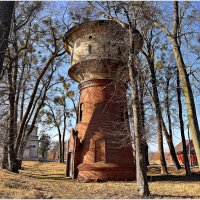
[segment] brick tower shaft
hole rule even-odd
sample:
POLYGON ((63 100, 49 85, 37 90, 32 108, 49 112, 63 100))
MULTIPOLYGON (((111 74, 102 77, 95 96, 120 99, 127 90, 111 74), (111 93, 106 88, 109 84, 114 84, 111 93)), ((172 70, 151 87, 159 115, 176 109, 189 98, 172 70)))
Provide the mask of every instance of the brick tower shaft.
MULTIPOLYGON (((68 144, 67 159, 67 176, 87 181, 97 181, 118 180, 122 181, 135 179, 135 165, 130 134, 127 106, 126 93, 128 76, 126 66, 127 54, 126 52, 127 32, 114 21, 106 21, 100 20, 85 23, 74 27, 65 34, 64 40, 66 49, 71 55, 71 67, 69 71, 69 76, 74 80, 79 82, 80 98, 79 104, 78 119, 76 130, 72 130, 68 144)), ((139 42, 142 39, 138 38, 139 42)))

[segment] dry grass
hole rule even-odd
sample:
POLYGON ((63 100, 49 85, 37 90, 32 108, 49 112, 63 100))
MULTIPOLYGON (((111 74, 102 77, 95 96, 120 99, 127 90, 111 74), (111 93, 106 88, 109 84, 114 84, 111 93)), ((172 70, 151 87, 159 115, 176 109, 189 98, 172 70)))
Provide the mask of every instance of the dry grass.
POLYGON ((52 163, 24 162, 24 170, 21 171, 22 174, 31 177, 29 176, 39 179, 40 183, 46 185, 50 189, 58 196, 65 199, 71 198, 82 199, 86 199, 90 198, 94 199, 105 198, 131 198, 136 197, 136 193, 135 186, 132 182, 117 182, 95 183, 83 183, 76 181, 71 180, 64 177, 65 168, 65 164, 56 163, 52 163))
POLYGON ((16 174, 9 172, 5 170, 0 170, 0 198, 6 199, 7 198, 16 198, 21 199, 21 198, 25 199, 36 198, 34 199, 41 198, 50 198, 57 197, 56 195, 52 193, 52 192, 46 185, 40 184, 40 182, 36 179, 26 176, 20 174, 16 174))
MULTIPOLYGON (((136 191, 136 182, 117 182, 95 183, 83 183, 64 178, 65 164, 47 162, 43 163, 25 161, 23 164, 24 170, 21 170, 17 175, 0 169, 0 198, 59 198, 68 199, 72 198, 81 199, 101 199, 105 198, 110 199, 137 198, 136 191)), ((179 170, 178 172, 171 167, 169 169, 170 175, 162 177, 159 173, 160 168, 156 165, 149 167, 149 184, 152 198, 185 198, 183 197, 192 198, 200 198, 200 178, 198 174, 189 178, 183 177, 184 170, 179 170)), ((193 171, 197 172, 198 168, 194 168, 193 171)))

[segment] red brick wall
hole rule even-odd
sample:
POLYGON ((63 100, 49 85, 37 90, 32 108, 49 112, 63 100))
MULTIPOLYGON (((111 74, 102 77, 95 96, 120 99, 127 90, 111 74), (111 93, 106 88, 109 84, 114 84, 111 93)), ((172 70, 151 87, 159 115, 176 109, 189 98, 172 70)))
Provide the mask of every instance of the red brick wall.
POLYGON ((109 80, 96 80, 88 82, 88 84, 80 86, 80 104, 83 104, 82 120, 77 123, 78 137, 80 140, 80 151, 78 152, 80 160, 75 162, 77 163, 79 171, 78 178, 83 179, 91 178, 89 179, 120 180, 135 179, 135 171, 133 154, 130 140, 130 136, 128 120, 124 120, 123 114, 126 110, 126 86, 122 84, 113 83, 109 80), (95 142, 99 140, 105 141, 105 149, 100 151, 105 152, 105 161, 95 162, 95 142), (120 175, 115 175, 120 173, 120 175))

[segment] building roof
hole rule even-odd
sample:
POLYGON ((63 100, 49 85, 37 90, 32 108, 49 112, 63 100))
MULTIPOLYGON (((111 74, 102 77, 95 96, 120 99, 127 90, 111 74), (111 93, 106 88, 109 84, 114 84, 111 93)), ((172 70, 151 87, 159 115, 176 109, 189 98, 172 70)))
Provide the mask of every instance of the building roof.
MULTIPOLYGON (((175 150, 177 154, 179 154, 183 153, 183 146, 181 141, 179 144, 175 146, 175 150)), ((194 141, 190 140, 191 153, 195 153, 193 142, 194 141)), ((187 151, 189 154, 189 140, 186 140, 186 145, 187 151)))

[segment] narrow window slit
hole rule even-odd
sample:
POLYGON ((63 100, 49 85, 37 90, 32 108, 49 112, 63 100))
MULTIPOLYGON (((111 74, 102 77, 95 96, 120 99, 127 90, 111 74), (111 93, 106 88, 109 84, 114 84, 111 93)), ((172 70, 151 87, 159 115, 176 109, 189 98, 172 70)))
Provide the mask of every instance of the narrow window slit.
POLYGON ((89 45, 88 48, 88 53, 91 54, 92 50, 92 45, 89 45))
POLYGON ((80 106, 79 119, 80 123, 82 121, 83 111, 83 103, 81 103, 80 106))

